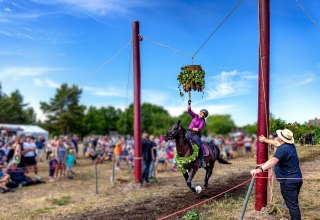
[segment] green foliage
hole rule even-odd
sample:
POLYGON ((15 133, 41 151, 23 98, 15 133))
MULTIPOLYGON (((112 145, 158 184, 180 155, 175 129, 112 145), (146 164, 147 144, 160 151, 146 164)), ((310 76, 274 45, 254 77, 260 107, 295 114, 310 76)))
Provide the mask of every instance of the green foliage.
POLYGON ((70 87, 66 84, 62 84, 56 91, 56 93, 54 97, 50 99, 50 102, 40 102, 40 107, 47 116, 47 120, 45 121, 46 127, 52 134, 57 134, 78 133, 79 129, 82 124, 82 119, 84 114, 85 106, 79 104, 80 98, 82 93, 81 89, 74 85, 70 87))
POLYGON ((182 219, 189 220, 197 220, 201 217, 202 213, 200 211, 190 210, 192 211, 188 211, 182 218, 182 219))
POLYGON ((142 130, 147 130, 151 134, 158 135, 165 134, 167 130, 173 123, 172 119, 168 112, 163 107, 155 105, 148 103, 144 103, 141 108, 142 119, 142 130))
POLYGON ((27 106, 30 104, 24 103, 23 97, 20 92, 21 91, 17 90, 13 92, 8 96, 8 95, 2 92, 2 88, 0 83, 0 123, 24 124, 35 124, 36 122, 36 115, 33 108, 27 106))
POLYGON ((192 65, 190 66, 186 66, 182 67, 180 73, 177 78, 178 82, 178 86, 181 98, 182 96, 183 98, 184 94, 183 92, 187 92, 192 90, 200 92, 204 92, 203 91, 205 87, 205 72, 206 71, 202 70, 201 66, 196 65, 192 65))
POLYGON ((192 147, 193 152, 192 155, 191 155, 187 157, 179 157, 176 153, 174 160, 177 166, 177 167, 180 171, 183 174, 187 173, 187 169, 186 171, 185 166, 186 165, 190 163, 195 160, 198 156, 199 148, 197 145, 193 145, 193 149, 192 147))
POLYGON ((272 134, 277 130, 286 128, 287 123, 285 122, 287 121, 280 119, 282 118, 276 118, 276 116, 274 114, 270 113, 269 120, 269 133, 272 134))
POLYGON ((63 206, 69 204, 71 200, 71 196, 62 196, 62 197, 58 199, 59 198, 52 198, 46 200, 52 204, 52 205, 63 206))
POLYGON ((257 133, 257 123, 253 123, 255 124, 248 124, 242 127, 245 131, 247 134, 252 135, 257 133))
POLYGON ((210 130, 216 134, 221 134, 225 135, 231 132, 232 130, 232 129, 236 128, 235 124, 230 115, 226 114, 228 115, 214 115, 208 116, 207 121, 206 119, 207 125, 207 129, 210 130))

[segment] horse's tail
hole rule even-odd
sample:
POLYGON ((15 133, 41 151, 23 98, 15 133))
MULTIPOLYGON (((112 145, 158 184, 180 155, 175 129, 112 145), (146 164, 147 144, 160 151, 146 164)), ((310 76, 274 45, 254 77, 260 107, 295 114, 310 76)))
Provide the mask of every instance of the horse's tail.
POLYGON ((224 164, 231 164, 231 163, 221 157, 220 153, 220 149, 215 145, 212 143, 209 144, 211 145, 213 149, 215 154, 217 155, 217 159, 219 163, 224 164))

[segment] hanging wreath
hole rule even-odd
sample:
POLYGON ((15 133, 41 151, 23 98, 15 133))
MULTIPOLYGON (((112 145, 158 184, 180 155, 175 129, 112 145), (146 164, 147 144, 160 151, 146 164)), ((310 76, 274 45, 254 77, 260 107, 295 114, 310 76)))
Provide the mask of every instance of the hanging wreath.
POLYGON ((192 147, 193 152, 192 155, 191 155, 187 157, 180 157, 177 155, 175 156, 174 161, 178 169, 179 169, 182 174, 185 174, 187 171, 184 166, 191 163, 193 161, 198 157, 198 153, 199 149, 197 145, 193 145, 193 149, 192 147))
POLYGON ((185 96, 183 92, 188 92, 192 90, 200 92, 202 92, 202 94, 205 87, 205 72, 200 65, 189 65, 181 68, 180 74, 178 75, 177 79, 179 83, 178 86, 181 97, 185 96))

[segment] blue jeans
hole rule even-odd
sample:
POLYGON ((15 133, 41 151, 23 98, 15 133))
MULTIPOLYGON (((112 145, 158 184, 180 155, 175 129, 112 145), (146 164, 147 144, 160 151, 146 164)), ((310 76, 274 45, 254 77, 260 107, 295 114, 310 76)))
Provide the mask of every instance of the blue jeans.
POLYGON ((155 164, 156 160, 152 160, 150 165, 149 172, 149 178, 154 178, 154 174, 155 164))
POLYGON ((301 213, 300 211, 298 198, 301 187, 303 182, 301 181, 302 182, 288 183, 280 183, 280 185, 281 193, 285 201, 287 207, 288 207, 291 218, 291 220, 301 220, 301 213))
POLYGON ((152 160, 143 160, 142 169, 143 174, 142 175, 143 179, 145 182, 149 182, 149 173, 150 167, 152 160))

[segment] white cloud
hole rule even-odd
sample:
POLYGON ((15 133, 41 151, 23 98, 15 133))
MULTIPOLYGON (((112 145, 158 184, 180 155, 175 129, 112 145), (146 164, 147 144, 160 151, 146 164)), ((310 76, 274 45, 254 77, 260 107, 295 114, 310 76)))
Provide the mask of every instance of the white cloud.
POLYGON ((301 86, 309 84, 314 82, 316 78, 314 74, 312 73, 308 74, 306 74, 300 75, 299 79, 297 80, 298 82, 293 84, 292 86, 294 87, 297 86, 301 86))
POLYGON ((108 86, 104 88, 98 87, 93 87, 85 86, 84 85, 83 90, 88 92, 92 94, 93 95, 97 96, 110 97, 126 97, 127 95, 125 90, 118 87, 108 86))
POLYGON ((116 0, 89 0, 91 1, 85 0, 32 0, 35 2, 41 4, 62 4, 71 9, 72 10, 78 11, 86 13, 92 13, 97 15, 102 16, 108 15, 112 13, 123 14, 127 14, 130 10, 132 8, 136 6, 145 6, 147 2, 140 0, 120 0, 122 1, 116 0))
POLYGON ((9 8, 5 8, 4 11, 10 12, 13 11, 9 8))
POLYGON ((60 87, 60 84, 49 79, 44 79, 44 80, 36 78, 34 79, 33 80, 34 84, 39 87, 46 87, 53 88, 55 89, 60 87))
POLYGON ((36 76, 42 75, 47 73, 50 72, 60 71, 62 69, 58 68, 39 67, 5 67, 1 69, 0 70, 0 79, 9 78, 17 80, 18 79, 23 77, 36 76))
POLYGON ((256 80, 257 76, 250 72, 246 71, 240 72, 236 70, 232 70, 234 71, 223 71, 219 74, 208 79, 207 80, 206 90, 208 94, 207 100, 208 99, 216 99, 233 96, 238 96, 242 95, 247 94, 250 92, 250 87, 251 80, 256 80))

